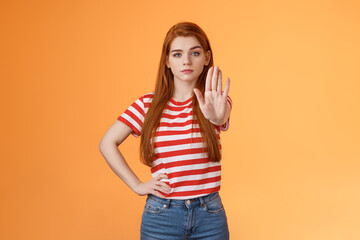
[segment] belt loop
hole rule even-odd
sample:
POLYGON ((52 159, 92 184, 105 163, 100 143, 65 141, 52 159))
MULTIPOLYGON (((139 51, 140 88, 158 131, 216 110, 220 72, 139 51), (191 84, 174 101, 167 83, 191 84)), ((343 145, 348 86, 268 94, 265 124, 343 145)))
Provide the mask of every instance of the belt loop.
POLYGON ((199 197, 199 199, 201 203, 201 208, 205 207, 206 205, 204 200, 203 197, 199 197))
POLYGON ((172 199, 167 199, 166 206, 166 208, 169 208, 171 200, 172 199))

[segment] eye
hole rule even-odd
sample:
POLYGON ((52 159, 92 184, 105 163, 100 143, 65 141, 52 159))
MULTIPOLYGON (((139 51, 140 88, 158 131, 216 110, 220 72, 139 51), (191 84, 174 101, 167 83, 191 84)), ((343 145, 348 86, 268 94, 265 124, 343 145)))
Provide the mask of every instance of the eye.
MULTIPOLYGON (((173 57, 177 57, 180 56, 180 53, 177 53, 173 54, 173 57)), ((192 53, 196 56, 200 55, 200 52, 194 52, 192 53)))

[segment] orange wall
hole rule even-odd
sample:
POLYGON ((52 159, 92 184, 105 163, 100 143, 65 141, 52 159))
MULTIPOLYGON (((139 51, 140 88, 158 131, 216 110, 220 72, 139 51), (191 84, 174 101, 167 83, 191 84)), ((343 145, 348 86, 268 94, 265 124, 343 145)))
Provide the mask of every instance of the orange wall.
MULTIPOLYGON (((71 1, 4 1, 0 2, 1 46, 1 169, 0 239, 85 239, 138 239, 142 212, 145 198, 136 195, 113 173, 99 152, 98 145, 105 131, 136 98, 153 89, 163 39, 171 26, 180 21, 192 21, 200 25, 208 35, 213 49, 215 63, 222 68, 224 77, 231 77, 230 95, 234 104, 231 116, 230 129, 222 134, 223 152, 222 198, 228 215, 231 238, 235 240, 336 240, 360 238, 360 126, 360 62, 359 1, 328 1, 201 1, 71 1)), ((150 170, 139 162, 139 139, 130 136, 119 148, 137 175, 144 181, 151 179, 150 170)))

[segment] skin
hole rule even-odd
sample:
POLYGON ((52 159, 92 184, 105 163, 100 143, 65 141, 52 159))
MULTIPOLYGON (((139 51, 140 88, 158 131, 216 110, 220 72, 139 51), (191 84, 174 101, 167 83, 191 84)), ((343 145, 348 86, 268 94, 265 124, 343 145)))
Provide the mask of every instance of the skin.
POLYGON ((204 66, 208 65, 210 61, 210 50, 205 53, 199 41, 194 37, 176 37, 170 45, 170 49, 169 54, 167 58, 166 64, 173 74, 174 78, 174 83, 175 85, 173 98, 176 100, 181 101, 185 100, 189 98, 193 95, 193 90, 200 74, 202 73, 204 66), (185 69, 190 69, 194 71, 191 73, 186 73, 180 72, 185 69))
POLYGON ((178 36, 172 41, 166 63, 167 67, 170 68, 173 74, 175 87, 174 92, 173 99, 180 101, 183 101, 191 97, 192 93, 194 92, 200 104, 200 108, 207 119, 215 125, 222 125, 227 121, 230 112, 230 108, 227 104, 227 98, 230 84, 230 80, 228 77, 227 79, 223 95, 222 92, 222 73, 218 66, 215 66, 215 69, 210 68, 207 74, 204 97, 202 94, 195 86, 197 81, 205 66, 209 64, 211 55, 209 50, 205 52, 197 38, 192 36, 190 37, 182 37, 178 36), (186 73, 180 72, 185 69, 190 69, 194 71, 191 73, 186 73))
MULTIPOLYGON (((169 57, 167 55, 166 66, 171 69, 174 76, 174 81, 175 85, 173 99, 176 101, 183 101, 190 98, 194 92, 199 102, 200 108, 205 117, 211 122, 216 125, 221 125, 225 123, 229 117, 230 113, 230 107, 227 103, 227 97, 231 80, 227 77, 224 93, 221 95, 222 87, 222 73, 218 66, 209 69, 207 75, 204 96, 199 90, 195 88, 197 80, 203 69, 210 62, 210 51, 204 52, 199 41, 194 37, 176 37, 171 44, 169 57), (180 72, 184 69, 190 69, 194 70, 191 74, 187 74, 180 72), (196 46, 201 48, 191 49, 196 46), (178 49, 179 51, 171 52, 178 49)), ((142 183, 129 166, 117 147, 131 134, 132 129, 117 119, 104 135, 99 144, 99 150, 111 168, 119 178, 123 181, 137 194, 143 196, 148 194, 152 194, 161 198, 165 198, 158 190, 169 194, 171 189, 162 179, 168 179, 167 174, 160 174, 146 182, 142 183)))

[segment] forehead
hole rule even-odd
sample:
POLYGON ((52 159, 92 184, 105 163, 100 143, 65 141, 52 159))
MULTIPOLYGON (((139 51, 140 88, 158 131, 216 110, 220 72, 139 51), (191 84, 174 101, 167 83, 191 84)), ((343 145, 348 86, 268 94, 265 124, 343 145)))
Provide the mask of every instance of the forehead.
POLYGON ((187 50, 195 46, 199 46, 202 47, 200 43, 196 37, 192 36, 185 37, 179 36, 175 38, 174 39, 170 46, 170 50, 177 49, 187 50))

